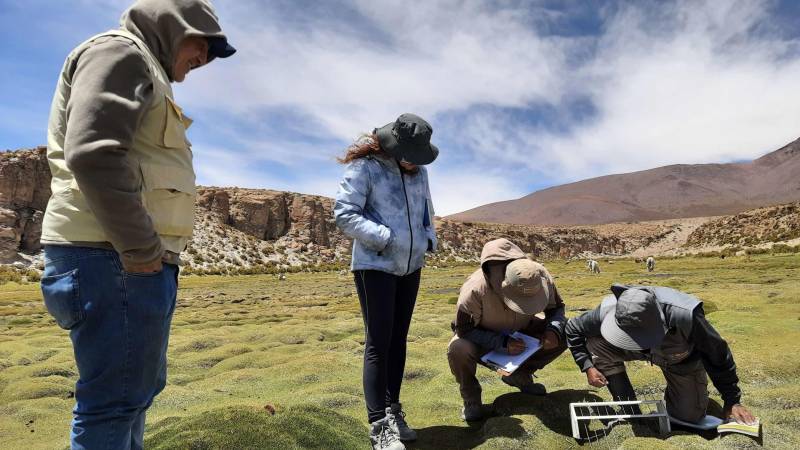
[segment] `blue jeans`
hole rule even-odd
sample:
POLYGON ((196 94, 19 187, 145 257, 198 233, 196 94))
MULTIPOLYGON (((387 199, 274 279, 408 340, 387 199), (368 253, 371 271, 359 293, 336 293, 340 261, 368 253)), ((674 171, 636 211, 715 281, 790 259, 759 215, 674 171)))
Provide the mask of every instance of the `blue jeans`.
POLYGON ((115 251, 76 247, 45 246, 45 268, 41 284, 46 307, 60 327, 69 330, 79 375, 75 390, 76 402, 71 432, 71 448, 83 450, 108 449, 142 449, 145 413, 155 397, 166 385, 166 355, 170 325, 176 302, 178 266, 166 264, 161 272, 152 274, 131 274, 124 271, 115 251))

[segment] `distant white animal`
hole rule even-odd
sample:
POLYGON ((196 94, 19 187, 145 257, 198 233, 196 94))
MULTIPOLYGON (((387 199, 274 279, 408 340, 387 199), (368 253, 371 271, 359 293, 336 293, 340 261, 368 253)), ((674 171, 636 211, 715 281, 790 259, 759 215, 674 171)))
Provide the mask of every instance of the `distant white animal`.
POLYGON ((596 260, 588 260, 587 263, 587 269, 592 273, 598 274, 600 273, 600 269, 599 264, 596 260))
POLYGON ((285 274, 281 273, 278 278, 279 278, 280 281, 285 281, 286 279, 286 278, 285 274))
POLYGON ((654 270, 655 266, 655 259, 651 256, 652 257, 648 257, 646 261, 646 265, 648 272, 652 272, 654 270))

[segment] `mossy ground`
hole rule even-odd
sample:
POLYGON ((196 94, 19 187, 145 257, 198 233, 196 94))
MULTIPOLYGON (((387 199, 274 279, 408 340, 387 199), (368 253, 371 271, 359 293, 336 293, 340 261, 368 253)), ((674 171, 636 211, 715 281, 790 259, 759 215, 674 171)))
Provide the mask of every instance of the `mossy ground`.
MULTIPOLYGON (((367 448, 367 429, 361 389, 363 326, 351 277, 333 273, 289 274, 285 282, 272 275, 182 278, 170 345, 168 385, 148 413, 148 448, 367 448), (275 416, 264 408, 274 405, 275 416)), ((687 258, 660 260, 653 274, 631 261, 602 262, 602 275, 587 274, 582 263, 547 262, 572 315, 595 306, 612 282, 661 284, 686 290, 704 299, 709 319, 731 345, 738 365, 745 401, 764 423, 764 448, 800 448, 800 359, 796 356, 800 335, 800 254, 725 258, 687 258)), ((409 351, 403 399, 409 422, 419 431, 420 441, 408 447, 422 449, 467 448, 567 448, 580 446, 570 436, 568 402, 608 397, 607 392, 589 387, 567 353, 539 374, 551 393, 545 398, 532 398, 513 392, 487 369, 479 369, 486 403, 493 403, 497 415, 472 427, 461 422, 458 390, 447 365, 446 352, 457 289, 473 267, 426 270, 409 338, 409 351)), ((76 371, 67 333, 58 328, 44 310, 37 284, 8 284, 0 287, 0 449, 66 448, 76 371)), ((629 425, 615 427, 608 437, 591 444, 600 448, 756 448, 760 442, 738 435, 716 438, 676 430, 665 440, 655 435, 635 436, 629 425)), ((660 392, 664 384, 659 369, 635 363, 629 373, 640 394, 660 392)), ((713 399, 719 402, 719 395, 711 388, 713 399)))

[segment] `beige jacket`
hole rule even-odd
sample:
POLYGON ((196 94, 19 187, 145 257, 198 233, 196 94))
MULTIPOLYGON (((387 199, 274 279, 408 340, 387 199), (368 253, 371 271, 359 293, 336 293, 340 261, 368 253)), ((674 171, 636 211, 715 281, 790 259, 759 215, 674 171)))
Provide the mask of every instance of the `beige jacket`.
POLYGON ((52 175, 52 194, 45 213, 42 236, 43 244, 115 248, 124 263, 148 263, 160 259, 166 253, 174 255, 182 251, 192 233, 195 187, 191 150, 185 132, 191 121, 175 102, 170 83, 174 80, 172 64, 180 43, 188 36, 223 37, 215 12, 208 0, 137 0, 123 16, 120 28, 91 38, 72 51, 64 63, 52 103, 48 131, 48 158, 52 175))
MULTIPOLYGON (((488 348, 500 348, 505 346, 505 335, 527 328, 534 319, 535 315, 525 315, 514 312, 506 306, 500 293, 500 288, 504 275, 505 265, 492 265, 487 263, 494 261, 508 262, 528 257, 519 247, 507 239, 501 238, 489 242, 484 245, 481 256, 481 268, 475 271, 462 286, 458 299, 456 317, 452 325, 455 332, 461 337, 470 339, 480 346, 488 348)), ((548 272, 547 276, 551 285, 551 298, 543 313, 548 329, 552 329, 563 341, 563 331, 566 323, 564 303, 558 293, 552 277, 548 272)))

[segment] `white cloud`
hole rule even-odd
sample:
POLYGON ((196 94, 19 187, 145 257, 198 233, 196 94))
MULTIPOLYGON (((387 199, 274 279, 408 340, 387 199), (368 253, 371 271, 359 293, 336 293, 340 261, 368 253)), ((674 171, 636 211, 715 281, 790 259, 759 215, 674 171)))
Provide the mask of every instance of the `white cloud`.
MULTIPOLYGON (((482 1, 399 2, 351 1, 353 23, 368 23, 374 32, 343 28, 341 19, 308 16, 308 23, 273 20, 278 11, 246 1, 222 7, 223 22, 237 24, 229 32, 241 51, 236 57, 197 75, 198 81, 189 88, 198 102, 247 117, 266 107, 293 107, 315 121, 321 135, 347 140, 408 110, 436 119, 440 114, 458 112, 459 122, 441 122, 463 147, 443 150, 469 154, 473 166, 504 167, 518 173, 523 166, 533 178, 558 182, 673 163, 711 162, 755 157, 797 137, 796 118, 800 112, 800 60, 783 55, 792 43, 752 31, 769 17, 771 1, 692 2, 629 4, 607 16, 603 34, 598 39, 543 37, 534 27, 544 10, 527 5, 499 8, 482 1), (583 124, 566 123, 567 131, 556 132, 542 124, 528 125, 502 112, 504 108, 526 108, 544 104, 568 118, 569 99, 585 97, 593 102, 597 115, 583 124), (591 56, 577 65, 566 62, 579 53, 591 56), (229 85, 236 89, 209 89, 229 85), (596 44, 594 53, 584 48, 596 44)), ((521 179, 484 187, 485 193, 450 199, 442 177, 431 181, 447 202, 470 207, 485 201, 512 197, 533 181, 521 179)))
POLYGON ((482 171, 478 167, 468 170, 437 170, 436 166, 431 166, 429 173, 431 186, 431 195, 434 205, 436 215, 444 216, 470 209, 476 206, 520 197, 528 193, 523 191, 523 187, 517 184, 515 179, 488 171, 482 171))
POLYGON ((308 27, 294 28, 293 24, 269 19, 276 11, 245 1, 227 9, 227 22, 238 24, 230 29, 231 39, 241 50, 234 58, 197 74, 197 81, 187 87, 197 101, 247 115, 267 106, 290 106, 312 116, 334 137, 346 139, 394 119, 400 112, 413 111, 430 117, 441 112, 460 109, 473 104, 487 104, 522 107, 532 101, 553 101, 558 91, 564 56, 564 45, 558 39, 541 39, 525 22, 525 10, 515 9, 493 11, 479 1, 413 2, 371 2, 355 2, 354 9, 385 36, 374 40, 353 30, 342 30, 339 21, 320 18, 308 27), (235 89, 219 88, 234 85, 235 89))
POLYGON ((334 197, 337 187, 337 167, 320 168, 319 163, 315 166, 299 158, 289 158, 280 162, 283 170, 276 169, 276 159, 268 152, 260 152, 258 146, 248 149, 203 145, 193 149, 198 184, 206 186, 253 188, 279 190, 334 197))
POLYGON ((249 163, 247 159, 242 157, 241 153, 232 149, 223 147, 200 146, 193 149, 198 184, 209 186, 228 186, 248 188, 261 188, 280 189, 281 182, 266 172, 249 163))
MULTIPOLYGON (((338 172, 343 171, 342 166, 335 166, 323 172, 310 170, 295 180, 278 177, 265 170, 254 161, 244 162, 240 151, 222 147, 203 147, 195 152, 195 164, 197 168, 198 183, 207 186, 233 186, 247 188, 264 188, 289 191, 334 197, 338 186, 338 172)), ((439 167, 435 164, 428 168, 432 187, 432 196, 437 215, 442 216, 456 213, 480 205, 519 197, 528 193, 515 183, 515 179, 497 170, 482 170, 478 167, 452 169, 439 167)))
POLYGON ((754 37, 753 29, 768 22, 771 2, 739 1, 734 2, 681 2, 660 12, 671 26, 664 29, 655 28, 645 10, 631 7, 610 20, 607 34, 602 37, 596 57, 584 67, 575 80, 591 97, 599 113, 596 120, 564 136, 538 132, 538 147, 554 167, 559 167, 571 179, 649 168, 665 164, 717 162, 752 158, 782 146, 800 135, 797 119, 800 114, 800 58, 785 55, 792 43, 768 36, 754 37))
MULTIPOLYGON (((216 62, 191 77, 177 92, 189 108, 212 108, 249 120, 269 108, 290 108, 309 118, 308 132, 344 142, 394 119, 400 112, 413 111, 431 120, 438 130, 437 115, 459 111, 474 105, 523 108, 532 102, 550 103, 558 101, 570 42, 559 38, 541 38, 530 25, 532 11, 523 7, 498 9, 483 1, 429 2, 352 1, 353 19, 368 23, 380 36, 341 26, 346 20, 309 16, 311 23, 303 26, 279 18, 273 4, 246 1, 219 5, 223 24, 236 24, 227 28, 232 43, 240 50, 231 60, 216 62)), ((476 189, 474 177, 453 176, 454 184, 444 184, 444 176, 432 180, 434 191, 439 191, 438 210, 447 213, 520 193, 521 187, 507 180, 476 189), (452 190, 454 185, 469 187, 470 196, 452 190)), ((252 146, 264 149, 261 155, 293 155, 296 162, 321 159, 312 147, 296 152, 297 143, 254 142, 252 146)), ((333 194, 324 182, 335 188, 336 180, 319 180, 310 172, 307 185, 321 194, 333 194)), ((442 148, 443 152, 456 151, 483 159, 483 142, 474 146, 456 149, 442 148)), ((316 149, 327 159, 341 149, 316 149)), ((448 173, 448 167, 440 167, 439 172, 448 173)), ((508 163, 508 157, 494 162, 508 163)))
MULTIPOLYGON (((678 163, 719 162, 756 157, 797 138, 800 112, 800 42, 783 39, 770 28, 775 2, 766 0, 631 2, 606 10, 599 36, 560 37, 547 34, 571 12, 557 12, 541 7, 539 2, 496 2, 476 0, 407 1, 349 0, 317 3, 241 1, 216 3, 222 22, 239 53, 190 75, 175 92, 191 113, 208 116, 218 113, 247 126, 242 131, 218 130, 232 135, 227 146, 239 159, 197 158, 201 175, 216 182, 244 180, 258 186, 332 195, 338 180, 325 174, 338 173, 332 159, 341 146, 323 148, 292 136, 313 136, 322 141, 347 143, 360 133, 390 121, 401 112, 414 111, 432 120, 435 140, 447 137, 441 160, 432 166, 432 185, 439 212, 454 212, 484 203, 523 195, 528 186, 560 183, 588 177, 678 163), (286 109, 298 119, 284 124, 284 132, 248 134, 269 111, 286 109), (262 173, 254 162, 282 162, 296 175, 289 186, 286 178, 262 173), (594 114, 576 121, 571 110, 576 99, 592 103, 594 114), (520 119, 526 114, 536 115, 545 110, 548 121, 520 119)), ((104 12, 113 7, 121 10, 119 0, 81 0, 100 3, 104 12)), ((211 147, 195 140, 195 149, 209 155, 211 147)))

